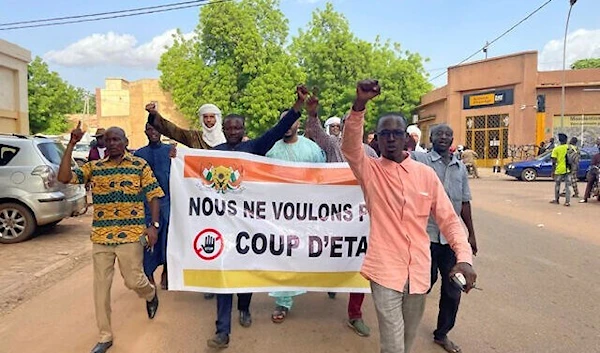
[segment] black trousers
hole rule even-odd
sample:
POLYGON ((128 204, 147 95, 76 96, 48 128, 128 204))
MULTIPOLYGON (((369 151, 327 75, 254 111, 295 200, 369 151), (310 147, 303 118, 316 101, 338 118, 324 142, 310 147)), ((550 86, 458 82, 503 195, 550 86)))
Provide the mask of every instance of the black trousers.
POLYGON ((438 316, 437 327, 434 333, 434 339, 439 340, 444 340, 451 329, 454 327, 461 297, 461 290, 456 286, 452 282, 449 275, 451 270, 455 265, 457 260, 453 251, 448 244, 444 245, 437 243, 430 244, 432 262, 431 273, 431 288, 438 279, 438 271, 441 278, 441 292, 439 304, 439 312, 438 316))
MULTIPOLYGON (((231 322, 232 310, 233 294, 217 294, 217 310, 216 333, 229 335, 231 332, 231 322)), ((237 306, 239 311, 249 311, 249 307, 251 302, 252 293, 237 293, 238 300, 238 304, 237 306)))

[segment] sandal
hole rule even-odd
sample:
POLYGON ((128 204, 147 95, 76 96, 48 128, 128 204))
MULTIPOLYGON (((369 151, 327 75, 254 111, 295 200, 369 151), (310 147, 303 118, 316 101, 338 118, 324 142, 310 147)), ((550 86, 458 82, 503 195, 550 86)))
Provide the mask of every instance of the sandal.
POLYGON ((461 353, 462 351, 460 347, 447 338, 446 337, 444 341, 434 339, 434 342, 439 345, 446 351, 450 353, 461 353))
POLYGON ((272 315, 272 322, 275 323, 282 323, 285 319, 289 311, 289 309, 285 307, 281 306, 277 306, 275 310, 272 315))

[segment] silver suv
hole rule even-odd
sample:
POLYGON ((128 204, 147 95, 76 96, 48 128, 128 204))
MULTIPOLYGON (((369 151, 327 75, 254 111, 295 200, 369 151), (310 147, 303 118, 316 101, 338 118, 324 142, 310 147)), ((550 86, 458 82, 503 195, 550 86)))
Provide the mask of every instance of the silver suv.
MULTIPOLYGON (((14 243, 26 240, 33 236, 39 226, 54 226, 64 218, 81 214, 85 212, 87 204, 85 187, 81 185, 65 185, 57 181, 57 175, 60 162, 64 152, 64 146, 57 142, 46 138, 28 136, 0 134, 0 243, 14 243)), ((73 160, 72 166, 77 167, 73 160)))

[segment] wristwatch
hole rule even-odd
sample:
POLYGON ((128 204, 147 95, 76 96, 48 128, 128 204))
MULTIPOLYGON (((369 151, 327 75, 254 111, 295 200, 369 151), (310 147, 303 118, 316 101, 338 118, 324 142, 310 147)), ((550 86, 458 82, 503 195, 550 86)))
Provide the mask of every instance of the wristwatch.
POLYGON ((152 222, 151 225, 152 226, 157 229, 159 229, 160 225, 159 222, 152 222))

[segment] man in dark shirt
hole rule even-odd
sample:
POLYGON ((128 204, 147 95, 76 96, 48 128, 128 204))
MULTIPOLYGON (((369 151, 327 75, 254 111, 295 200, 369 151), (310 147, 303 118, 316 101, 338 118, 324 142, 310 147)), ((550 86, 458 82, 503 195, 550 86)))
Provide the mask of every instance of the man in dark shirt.
POLYGON ((278 123, 258 138, 244 141, 245 131, 245 117, 235 114, 230 114, 225 117, 223 123, 223 130, 226 139, 225 143, 215 146, 214 150, 246 152, 257 155, 264 156, 274 145, 278 140, 282 139, 285 134, 300 116, 300 112, 304 103, 304 100, 308 94, 308 89, 304 86, 297 86, 297 92, 298 98, 292 109, 288 110, 284 117, 280 119, 278 123))
MULTIPOLYGON (((215 146, 213 150, 244 152, 264 156, 274 145, 279 140, 283 138, 286 133, 292 126, 300 116, 301 111, 305 101, 309 94, 308 89, 303 85, 299 85, 296 90, 297 94, 297 99, 294 105, 276 125, 270 129, 257 139, 243 141, 245 134, 245 119, 242 115, 231 114, 226 116, 223 121, 223 131, 225 136, 226 142, 222 144, 215 146)), ((228 347, 231 328, 231 318, 233 294, 217 294, 217 310, 216 335, 207 341, 208 346, 214 348, 224 348, 228 347)), ((248 327, 252 324, 252 320, 249 307, 251 301, 252 293, 238 293, 238 298, 239 322, 241 326, 248 327)))
POLYGON ((583 199, 578 202, 582 203, 587 203, 589 197, 590 199, 592 189, 598 177, 599 170, 600 164, 600 153, 596 153, 593 157, 590 165, 590 169, 587 174, 587 183, 586 188, 583 199))

